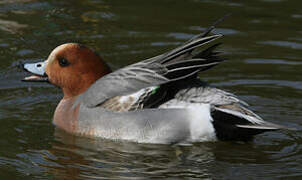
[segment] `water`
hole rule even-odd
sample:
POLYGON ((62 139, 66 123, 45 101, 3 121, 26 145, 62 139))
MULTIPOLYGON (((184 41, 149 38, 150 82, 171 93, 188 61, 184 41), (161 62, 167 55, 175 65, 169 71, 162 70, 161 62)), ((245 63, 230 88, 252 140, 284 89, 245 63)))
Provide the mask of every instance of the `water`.
POLYGON ((70 1, 50 0, 1 0, 0 5, 0 116, 0 179, 100 179, 104 178, 127 179, 140 179, 144 177, 152 177, 176 179, 189 178, 228 179, 302 179, 302 173, 302 118, 302 80, 301 76, 302 58, 302 21, 301 0, 212 1, 184 0, 177 1, 167 0, 142 1, 134 0, 125 1, 121 0, 112 1, 106 0, 74 0, 70 1), (21 62, 31 62, 45 59, 50 51, 58 45, 65 42, 80 42, 98 51, 114 69, 159 54, 180 44, 195 34, 203 30, 213 22, 227 13, 234 13, 215 31, 225 35, 220 41, 224 43, 220 48, 230 60, 201 75, 203 79, 222 89, 236 93, 240 98, 248 102, 253 110, 269 121, 297 128, 299 131, 282 131, 270 132, 259 135, 251 142, 229 142, 199 143, 189 146, 154 145, 75 137, 55 129, 51 122, 55 107, 62 96, 60 90, 48 84, 38 83, 23 83, 19 81, 27 74, 16 67, 21 62))

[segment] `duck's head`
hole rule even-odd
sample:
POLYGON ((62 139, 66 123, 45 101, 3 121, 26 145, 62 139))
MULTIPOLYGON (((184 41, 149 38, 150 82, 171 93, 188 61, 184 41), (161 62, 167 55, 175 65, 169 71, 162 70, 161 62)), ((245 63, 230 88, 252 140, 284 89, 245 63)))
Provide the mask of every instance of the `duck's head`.
POLYGON ((63 90, 64 94, 64 98, 73 97, 78 95, 82 93, 88 89, 96 80, 107 74, 111 72, 109 66, 102 60, 103 59, 90 49, 82 45, 74 43, 69 43, 58 46, 54 49, 50 54, 46 61, 42 62, 34 63, 28 63, 23 65, 23 68, 34 75, 27 77, 23 79, 23 81, 38 82, 48 82, 59 87, 63 90))

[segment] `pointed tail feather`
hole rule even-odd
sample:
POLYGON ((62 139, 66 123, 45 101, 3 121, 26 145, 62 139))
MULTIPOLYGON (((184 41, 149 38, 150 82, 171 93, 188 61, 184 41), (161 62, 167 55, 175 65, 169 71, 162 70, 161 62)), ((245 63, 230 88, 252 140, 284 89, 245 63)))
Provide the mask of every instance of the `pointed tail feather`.
POLYGON ((297 130, 296 128, 292 128, 277 124, 276 124, 269 122, 265 122, 265 123, 258 125, 235 125, 240 128, 256 129, 271 130, 277 130, 281 129, 290 130, 297 130))
MULTIPOLYGON (((214 108, 216 109, 210 114, 212 115, 214 128, 215 128, 217 137, 222 140, 244 140, 242 141, 250 140, 256 135, 268 131, 278 130, 280 129, 295 130, 294 128, 290 128, 262 120, 261 118, 251 111, 247 109, 242 106, 237 104, 236 106, 235 104, 233 109, 214 108)), ((228 107, 233 106, 229 105, 228 107)))

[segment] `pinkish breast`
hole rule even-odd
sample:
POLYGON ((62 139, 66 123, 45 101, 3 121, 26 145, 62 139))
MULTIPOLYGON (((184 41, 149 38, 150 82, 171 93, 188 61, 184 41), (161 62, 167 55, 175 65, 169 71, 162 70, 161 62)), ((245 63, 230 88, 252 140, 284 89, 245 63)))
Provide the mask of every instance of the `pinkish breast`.
POLYGON ((78 113, 80 105, 78 105, 75 107, 73 107, 73 104, 75 100, 75 98, 63 98, 58 105, 55 111, 53 122, 56 126, 70 133, 77 133, 78 127, 78 113))

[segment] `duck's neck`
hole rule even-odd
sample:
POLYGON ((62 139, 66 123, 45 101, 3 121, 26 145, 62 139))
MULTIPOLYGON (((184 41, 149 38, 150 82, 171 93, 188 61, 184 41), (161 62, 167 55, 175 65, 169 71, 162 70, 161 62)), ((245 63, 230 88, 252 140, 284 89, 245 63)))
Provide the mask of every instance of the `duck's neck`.
POLYGON ((58 127, 70 133, 76 133, 77 131, 78 119, 78 115, 79 105, 78 105, 75 107, 73 107, 76 97, 70 97, 68 98, 64 97, 60 102, 57 107, 54 114, 53 123, 58 127))
POLYGON ((75 79, 70 80, 71 84, 61 87, 64 94, 64 98, 61 100, 67 99, 71 99, 78 96, 79 95, 86 91, 96 80, 100 78, 100 76, 94 75, 96 74, 92 75, 85 74, 85 75, 80 76, 75 79))

